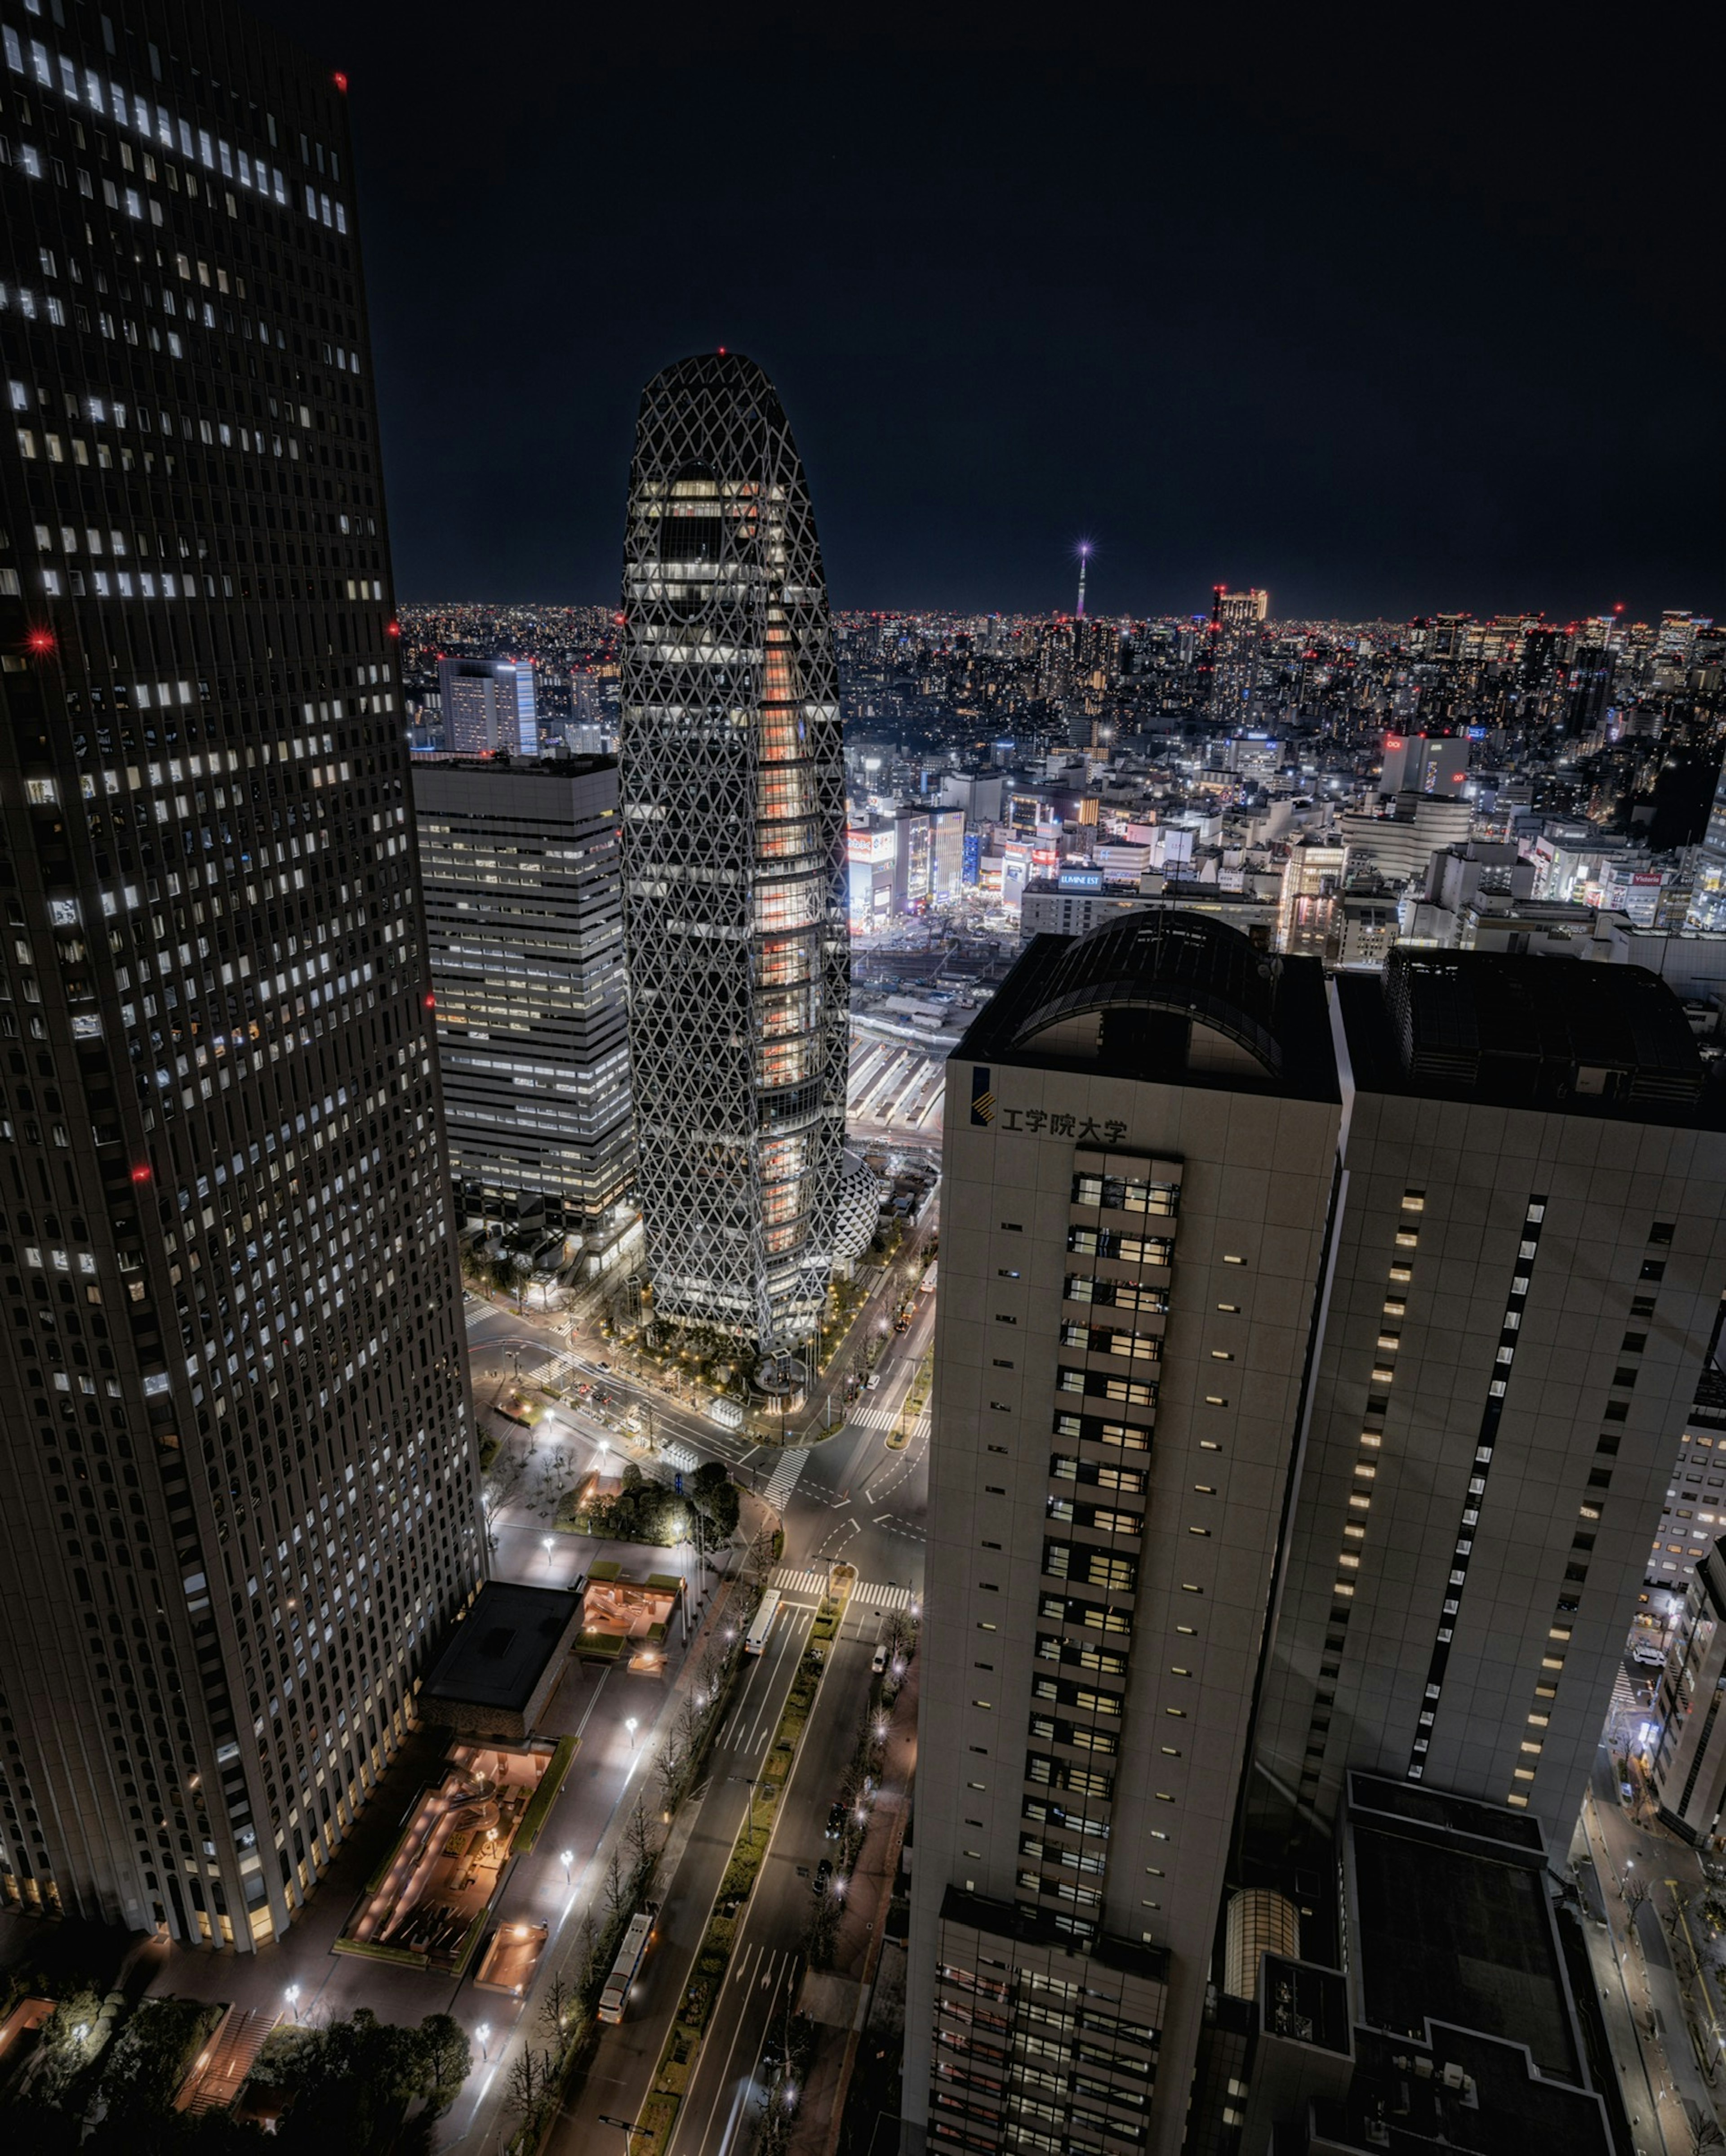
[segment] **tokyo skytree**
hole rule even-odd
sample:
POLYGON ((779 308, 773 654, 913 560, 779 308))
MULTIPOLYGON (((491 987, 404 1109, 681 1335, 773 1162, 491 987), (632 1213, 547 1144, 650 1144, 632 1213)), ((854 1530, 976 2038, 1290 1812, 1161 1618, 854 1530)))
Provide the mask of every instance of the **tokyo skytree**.
POLYGON ((829 1280, 843 1154, 848 1040, 848 961, 841 729, 831 620, 805 475, 776 391, 754 362, 723 351, 679 361, 649 382, 639 408, 625 545, 621 737, 631 1050, 648 1270, 657 1317, 709 1324, 736 1336, 762 1358, 758 1377, 773 1391, 800 1389, 829 1280))

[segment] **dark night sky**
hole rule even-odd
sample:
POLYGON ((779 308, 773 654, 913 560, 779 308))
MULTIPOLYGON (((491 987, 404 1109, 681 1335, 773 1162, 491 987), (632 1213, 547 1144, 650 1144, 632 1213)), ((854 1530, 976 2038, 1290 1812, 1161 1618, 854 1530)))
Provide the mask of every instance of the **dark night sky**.
POLYGON ((388 6, 377 0, 270 0, 257 10, 350 75, 398 585, 403 598, 610 601, 616 593, 623 490, 639 386, 669 359, 722 343, 754 354, 778 382, 809 470, 836 605, 1046 610, 1071 603, 1073 543, 1093 537, 1093 611, 1193 611, 1216 581, 1268 585, 1276 614, 1397 615, 1437 608, 1720 608, 1722 307, 1712 60, 1678 11, 1652 11, 1585 46, 1578 12, 1334 10, 1216 8, 1179 18, 1051 8, 1043 15, 720 6, 388 6))

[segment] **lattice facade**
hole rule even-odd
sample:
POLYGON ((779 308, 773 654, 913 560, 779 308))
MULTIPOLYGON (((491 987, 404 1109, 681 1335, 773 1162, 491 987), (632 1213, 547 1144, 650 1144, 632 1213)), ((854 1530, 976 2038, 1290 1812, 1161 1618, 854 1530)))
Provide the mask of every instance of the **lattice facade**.
POLYGON ((843 1142, 849 1006, 842 742, 832 631, 819 548, 803 471, 776 392, 752 361, 722 352, 680 361, 648 384, 640 410, 627 519, 621 742, 632 1055, 648 1256, 658 1315, 714 1324, 773 1353, 797 1348, 815 1330, 831 1270, 843 1142))

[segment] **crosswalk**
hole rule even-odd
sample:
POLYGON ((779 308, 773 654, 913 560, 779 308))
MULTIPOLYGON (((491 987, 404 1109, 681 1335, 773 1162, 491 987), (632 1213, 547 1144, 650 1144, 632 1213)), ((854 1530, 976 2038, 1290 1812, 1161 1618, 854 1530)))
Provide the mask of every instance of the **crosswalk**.
MULTIPOLYGON (((852 1410, 848 1418, 847 1427, 869 1430, 892 1430, 900 1426, 901 1414, 880 1406, 868 1406, 852 1410)), ((925 1407, 909 1425, 911 1435, 921 1435, 929 1426, 929 1412, 925 1407)))
MULTIPOLYGON (((852 1589, 851 1609, 898 1610, 908 1608, 913 1599, 913 1590, 901 1584, 860 1582, 852 1589)), ((829 1581, 826 1569, 780 1566, 772 1572, 768 1584, 785 1594, 824 1594, 829 1581)))
POLYGON ((791 1449, 784 1454, 763 1493, 765 1503, 774 1510, 783 1511, 811 1455, 806 1449, 791 1449))

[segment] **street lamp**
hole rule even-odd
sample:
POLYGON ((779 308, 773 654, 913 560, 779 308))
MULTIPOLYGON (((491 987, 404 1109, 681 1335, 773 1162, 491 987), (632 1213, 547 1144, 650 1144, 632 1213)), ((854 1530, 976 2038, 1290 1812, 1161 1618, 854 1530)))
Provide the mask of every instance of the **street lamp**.
POLYGON ((542 1538, 542 1547, 545 1551, 549 1568, 551 1558, 555 1544, 555 1537, 548 1535, 542 1538))
POLYGON ((299 2001, 302 1987, 296 1982, 286 1986, 284 1995, 294 2013, 296 2025, 300 2020, 299 2001))
POLYGON ((638 1725, 637 1717, 630 1717, 626 1719, 624 1726, 629 1735, 632 1749, 634 1749, 636 1732, 638 1725))
POLYGON ((625 2137, 626 2156, 629 2156, 629 2153, 633 2147, 633 2138, 637 2130, 633 2123, 607 2115, 600 2115, 599 2123, 615 2128, 622 2132, 625 2137))
POLYGON ((483 2022, 478 2025, 474 2032, 477 2038, 481 2042, 483 2060, 489 2062, 489 2041, 491 2032, 490 2024, 483 2022))
POLYGON ((571 1883, 572 1879, 572 1866, 575 1853, 572 1850, 566 1849, 560 1853, 560 1860, 563 1864, 566 1872, 566 1883, 571 1883))

